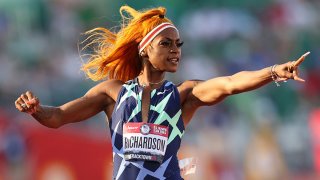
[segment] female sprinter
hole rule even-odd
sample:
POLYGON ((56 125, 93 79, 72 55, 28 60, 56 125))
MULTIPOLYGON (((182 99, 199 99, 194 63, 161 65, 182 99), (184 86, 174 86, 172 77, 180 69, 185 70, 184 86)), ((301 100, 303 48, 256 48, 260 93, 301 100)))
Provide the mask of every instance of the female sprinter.
POLYGON ((87 45, 98 44, 88 62, 81 67, 92 80, 105 80, 89 90, 84 96, 58 107, 44 106, 32 92, 28 91, 20 96, 15 102, 15 106, 19 111, 29 113, 40 123, 50 128, 57 128, 65 124, 82 121, 102 111, 106 113, 109 123, 112 140, 114 169, 113 174, 113 179, 171 179, 176 180, 181 178, 178 162, 177 155, 185 128, 191 120, 195 112, 199 107, 217 104, 228 96, 256 89, 273 81, 277 82, 292 79, 299 81, 305 81, 298 76, 298 67, 307 54, 303 55, 299 60, 276 65, 255 71, 243 71, 230 76, 215 78, 203 81, 197 80, 185 81, 178 86, 165 79, 166 72, 176 72, 181 59, 181 47, 183 43, 180 38, 179 32, 169 19, 165 17, 166 9, 161 7, 142 11, 137 11, 127 6, 120 7, 120 12, 124 21, 119 32, 114 33, 104 28, 97 28, 87 32, 91 41, 87 45), (124 17, 123 12, 127 13, 131 17, 124 17))

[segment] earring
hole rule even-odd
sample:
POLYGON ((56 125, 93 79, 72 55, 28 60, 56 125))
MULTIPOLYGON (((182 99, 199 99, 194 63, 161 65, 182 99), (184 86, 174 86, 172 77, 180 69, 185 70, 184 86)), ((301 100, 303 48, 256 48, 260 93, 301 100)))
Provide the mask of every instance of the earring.
POLYGON ((146 55, 147 54, 143 51, 141 51, 140 54, 141 57, 145 57, 146 55))

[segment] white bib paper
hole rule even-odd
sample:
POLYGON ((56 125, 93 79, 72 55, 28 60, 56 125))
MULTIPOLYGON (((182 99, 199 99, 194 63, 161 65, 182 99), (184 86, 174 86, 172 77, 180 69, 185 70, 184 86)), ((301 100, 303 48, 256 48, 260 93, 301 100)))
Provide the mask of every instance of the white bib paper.
POLYGON ((168 130, 169 130, 167 126, 153 124, 151 123, 130 123, 130 122, 123 125, 123 140, 124 156, 125 160, 134 160, 153 161, 157 162, 162 163, 163 158, 167 147, 168 139, 168 130))

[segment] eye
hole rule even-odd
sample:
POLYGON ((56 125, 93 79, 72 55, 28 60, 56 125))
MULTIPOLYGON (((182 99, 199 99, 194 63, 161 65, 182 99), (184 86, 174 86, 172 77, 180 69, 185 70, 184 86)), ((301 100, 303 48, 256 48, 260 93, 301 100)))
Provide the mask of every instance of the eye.
POLYGON ((176 46, 179 48, 183 46, 184 42, 183 41, 181 42, 177 42, 176 46))
POLYGON ((159 44, 162 46, 167 47, 171 46, 171 43, 167 41, 161 41, 159 44))

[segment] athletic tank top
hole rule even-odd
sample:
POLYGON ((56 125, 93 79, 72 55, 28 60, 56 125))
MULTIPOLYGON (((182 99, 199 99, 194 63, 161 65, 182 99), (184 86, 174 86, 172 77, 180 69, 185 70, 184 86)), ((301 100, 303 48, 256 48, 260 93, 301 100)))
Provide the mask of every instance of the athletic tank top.
POLYGON ((172 82, 166 81, 157 89, 151 91, 150 107, 148 115, 148 123, 151 123, 159 125, 167 126, 169 130, 168 139, 168 143, 162 163, 147 161, 129 161, 124 159, 123 140, 123 124, 129 122, 142 122, 141 103, 143 87, 139 85, 137 78, 136 78, 125 83, 119 93, 109 125, 112 139, 113 157, 113 179, 128 180, 145 179, 149 180, 158 179, 168 179, 177 180, 182 179, 180 173, 177 156, 177 153, 180 147, 182 137, 184 133, 184 126, 181 114, 182 113, 181 109, 179 92, 176 87, 172 82))

